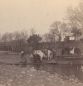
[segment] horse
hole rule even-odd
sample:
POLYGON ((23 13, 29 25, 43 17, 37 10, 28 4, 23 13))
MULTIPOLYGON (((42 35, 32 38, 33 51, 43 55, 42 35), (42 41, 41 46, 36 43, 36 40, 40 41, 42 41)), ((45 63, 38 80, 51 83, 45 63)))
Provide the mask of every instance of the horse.
POLYGON ((35 50, 33 53, 33 55, 39 55, 40 57, 41 62, 45 56, 44 52, 43 52, 40 50, 35 50))

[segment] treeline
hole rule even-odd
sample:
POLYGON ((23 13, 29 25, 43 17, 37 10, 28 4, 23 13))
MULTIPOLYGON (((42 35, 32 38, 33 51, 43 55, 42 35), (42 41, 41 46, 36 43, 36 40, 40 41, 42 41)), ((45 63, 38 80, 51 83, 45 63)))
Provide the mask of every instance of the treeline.
POLYGON ((74 8, 68 8, 67 13, 67 15, 64 21, 56 21, 51 24, 49 28, 50 28, 48 33, 45 33, 43 36, 39 36, 41 35, 35 33, 33 29, 32 32, 32 34, 28 35, 27 31, 22 31, 18 32, 20 31, 10 33, 8 32, 7 32, 0 36, 0 50, 5 50, 18 52, 22 50, 26 50, 24 51, 29 52, 33 49, 36 48, 39 42, 52 42, 54 43, 58 41, 59 42, 63 40, 64 40, 65 36, 69 37, 67 36, 69 36, 73 38, 75 39, 73 40, 76 40, 83 39, 82 35, 83 33, 83 3, 80 3, 78 7, 74 8))
POLYGON ((27 44, 28 35, 27 32, 23 31, 19 32, 18 31, 16 32, 8 33, 10 32, 4 33, 5 34, 1 35, 0 40, 0 50, 4 50, 13 51, 19 52, 17 51, 23 50, 23 49, 27 44))

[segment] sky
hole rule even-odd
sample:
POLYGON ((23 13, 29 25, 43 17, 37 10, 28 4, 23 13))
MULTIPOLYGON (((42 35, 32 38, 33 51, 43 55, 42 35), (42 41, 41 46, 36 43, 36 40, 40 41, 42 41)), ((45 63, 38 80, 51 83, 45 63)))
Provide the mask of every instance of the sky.
POLYGON ((24 30, 29 32, 32 28, 34 28, 36 32, 42 34, 48 32, 49 28, 49 27, 54 21, 59 20, 63 20, 66 14, 66 11, 68 7, 73 7, 77 6, 80 1, 81 0, 0 0, 0 33, 8 32, 19 31, 24 30))

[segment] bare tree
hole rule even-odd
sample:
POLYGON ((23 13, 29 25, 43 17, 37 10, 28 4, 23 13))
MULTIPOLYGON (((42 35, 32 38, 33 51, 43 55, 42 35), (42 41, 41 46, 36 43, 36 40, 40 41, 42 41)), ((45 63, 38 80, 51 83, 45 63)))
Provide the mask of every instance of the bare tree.
POLYGON ((77 6, 79 7, 73 8, 68 8, 67 13, 67 17, 69 21, 71 24, 72 25, 78 28, 83 29, 83 2, 82 2, 77 6))
POLYGON ((14 39, 11 45, 12 46, 12 50, 16 51, 20 51, 23 50, 27 42, 28 36, 27 32, 25 31, 23 31, 19 32, 17 31, 13 33, 14 39))
POLYGON ((55 42, 55 38, 54 34, 46 33, 45 35, 44 33, 43 40, 46 42, 55 42))
POLYGON ((71 27, 71 33, 73 33, 73 35, 77 41, 77 38, 81 36, 83 32, 83 3, 81 2, 78 7, 74 8, 69 8, 67 12, 67 17, 71 27))
POLYGON ((51 25, 50 34, 52 34, 54 38, 53 39, 57 40, 57 36, 59 41, 61 40, 61 34, 60 30, 61 22, 57 21, 55 22, 51 25))
POLYGON ((30 35, 34 35, 36 32, 34 28, 31 28, 30 33, 30 35))
POLYGON ((27 40, 28 36, 28 35, 26 31, 22 31, 20 32, 17 31, 13 33, 14 37, 14 40, 18 40, 22 39, 27 40))
POLYGON ((0 32, 0 42, 2 40, 2 36, 0 32))
POLYGON ((75 39, 75 40, 79 40, 78 39, 82 34, 81 30, 76 27, 73 27, 71 31, 71 34, 72 32, 75 39))
POLYGON ((51 26, 50 32, 49 32, 55 41, 61 41, 62 39, 66 34, 67 32, 68 34, 68 24, 67 24, 64 22, 63 22, 58 21, 54 22, 51 26))
POLYGON ((8 42, 13 40, 13 33, 11 33, 7 32, 3 34, 1 38, 2 41, 4 42, 8 42))

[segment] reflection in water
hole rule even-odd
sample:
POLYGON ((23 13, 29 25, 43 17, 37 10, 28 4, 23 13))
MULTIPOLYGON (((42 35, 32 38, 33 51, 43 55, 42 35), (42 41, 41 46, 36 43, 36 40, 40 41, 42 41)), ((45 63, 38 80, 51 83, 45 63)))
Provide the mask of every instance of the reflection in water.
POLYGON ((55 65, 51 64, 45 65, 36 65, 38 64, 34 65, 34 68, 38 70, 43 70, 50 73, 51 74, 53 74, 58 73, 60 76, 61 77, 64 79, 68 79, 73 78, 77 79, 82 82, 83 82, 83 75, 82 77, 83 73, 81 69, 81 66, 78 66, 78 67, 75 65, 71 66, 73 65, 55 65))

